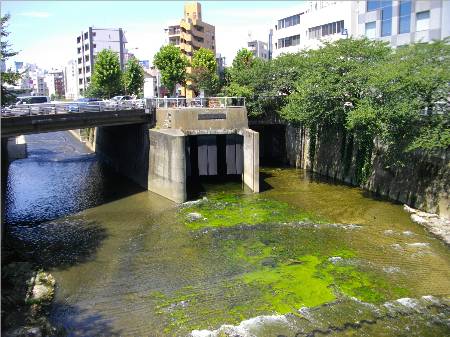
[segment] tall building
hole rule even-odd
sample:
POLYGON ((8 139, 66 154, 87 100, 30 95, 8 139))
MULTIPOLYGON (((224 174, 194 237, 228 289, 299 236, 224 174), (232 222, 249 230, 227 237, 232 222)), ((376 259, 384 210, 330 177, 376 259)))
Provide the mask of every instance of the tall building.
POLYGON ((73 100, 78 98, 79 96, 78 83, 78 72, 77 61, 75 60, 70 60, 66 65, 64 69, 64 80, 65 94, 65 98, 73 100))
POLYGON ((292 11, 284 17, 278 19, 274 27, 272 48, 274 57, 286 52, 296 52, 303 49, 317 48, 322 45, 322 41, 333 41, 341 38, 365 36, 369 38, 386 41, 393 47, 421 41, 426 42, 450 36, 450 0, 370 0, 340 1, 329 1, 318 0, 305 2, 299 6, 298 12, 292 16, 292 11))
POLYGON ((45 96, 48 94, 48 90, 47 86, 45 82, 45 72, 39 69, 34 70, 36 71, 32 71, 30 72, 31 82, 31 90, 32 88, 31 94, 34 96, 45 96))
POLYGON ((268 44, 265 42, 257 40, 253 40, 248 42, 248 49, 252 52, 255 57, 260 58, 265 60, 269 60, 269 53, 268 44))
MULTIPOLYGON (((171 25, 165 29, 169 43, 179 47, 182 53, 191 61, 194 52, 201 48, 211 49, 215 53, 216 48, 215 33, 215 28, 214 26, 202 21, 202 17, 201 4, 197 2, 187 2, 184 6, 184 16, 178 25, 171 25)), ((182 87, 181 94, 189 98, 193 96, 193 92, 182 87)), ((190 73, 190 67, 186 70, 190 73)))
POLYGON ((450 35, 450 1, 444 0, 412 1, 413 0, 391 1, 367 0, 369 1, 359 1, 358 6, 358 23, 360 35, 364 35, 369 38, 381 40, 388 42, 393 47, 416 42, 427 42, 442 39, 450 35))
POLYGON ((302 3, 296 13, 288 12, 286 16, 278 19, 275 25, 273 33, 272 52, 274 58, 283 53, 288 53, 297 52, 303 49, 311 49, 318 48, 324 40, 331 41, 357 34, 357 16, 355 15, 358 7, 358 1, 326 1, 319 0, 315 1, 309 1, 302 3))
POLYGON ((127 51, 125 45, 127 42, 122 28, 112 29, 89 27, 87 31, 83 32, 76 38, 77 44, 77 83, 80 96, 89 85, 95 64, 96 55, 103 49, 108 49, 118 54, 121 68, 123 69, 126 61, 127 51))

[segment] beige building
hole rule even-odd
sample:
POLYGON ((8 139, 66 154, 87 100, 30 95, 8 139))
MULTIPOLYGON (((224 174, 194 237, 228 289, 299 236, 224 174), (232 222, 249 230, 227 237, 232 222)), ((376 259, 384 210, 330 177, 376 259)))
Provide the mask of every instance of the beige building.
MULTIPOLYGON (((184 6, 184 16, 181 20, 179 25, 172 25, 165 29, 168 37, 168 43, 172 44, 180 48, 183 54, 190 60, 192 60, 193 53, 200 48, 206 48, 211 50, 215 53, 216 48, 215 37, 215 27, 202 21, 201 3, 196 2, 187 2, 184 6)), ((181 94, 189 98, 193 97, 193 92, 182 87, 181 94)), ((190 73, 190 68, 188 68, 186 72, 190 73)))

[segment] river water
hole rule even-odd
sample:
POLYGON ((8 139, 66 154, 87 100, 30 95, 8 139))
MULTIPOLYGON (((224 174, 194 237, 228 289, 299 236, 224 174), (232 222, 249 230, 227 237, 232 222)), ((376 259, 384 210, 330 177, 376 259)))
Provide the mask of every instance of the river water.
POLYGON ((53 274, 57 282, 56 296, 49 313, 53 324, 64 326, 70 336, 318 336, 327 334, 341 336, 450 336, 450 252, 447 246, 411 221, 400 205, 374 198, 360 189, 313 177, 302 170, 262 168, 263 192, 255 196, 242 188, 241 182, 203 183, 198 201, 181 207, 155 194, 144 190, 100 164, 97 158, 67 132, 27 136, 29 157, 10 164, 6 198, 7 239, 20 249, 24 258, 32 260, 53 274))

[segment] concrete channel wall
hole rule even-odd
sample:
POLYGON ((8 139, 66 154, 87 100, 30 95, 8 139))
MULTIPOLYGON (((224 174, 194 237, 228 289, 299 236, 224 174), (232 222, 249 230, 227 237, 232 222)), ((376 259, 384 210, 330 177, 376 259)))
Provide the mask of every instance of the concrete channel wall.
POLYGON ((149 124, 141 124, 118 126, 97 127, 95 147, 100 158, 121 174, 128 177, 143 187, 176 202, 183 202, 187 200, 187 180, 192 175, 198 176, 225 175, 242 175, 243 182, 254 192, 259 192, 259 133, 248 129, 247 113, 245 107, 231 107, 214 109, 196 108, 170 109, 158 109, 156 127, 149 130, 149 124), (166 119, 170 119, 170 127, 161 128, 164 124, 168 127, 166 119))

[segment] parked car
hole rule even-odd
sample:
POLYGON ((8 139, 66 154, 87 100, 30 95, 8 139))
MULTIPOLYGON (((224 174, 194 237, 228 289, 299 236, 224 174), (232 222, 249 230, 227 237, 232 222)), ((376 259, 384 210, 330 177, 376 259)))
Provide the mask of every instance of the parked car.
POLYGON ((69 104, 67 110, 70 112, 80 112, 80 106, 82 109, 91 105, 90 103, 103 101, 99 98, 81 98, 74 101, 73 104, 69 104))
POLYGON ((18 97, 16 102, 15 105, 16 106, 24 104, 31 104, 46 103, 50 103, 50 98, 47 96, 24 96, 22 97, 18 97))
POLYGON ((116 102, 127 100, 133 100, 133 97, 128 95, 124 95, 122 96, 115 96, 112 98, 110 99, 113 101, 118 101, 116 102))

